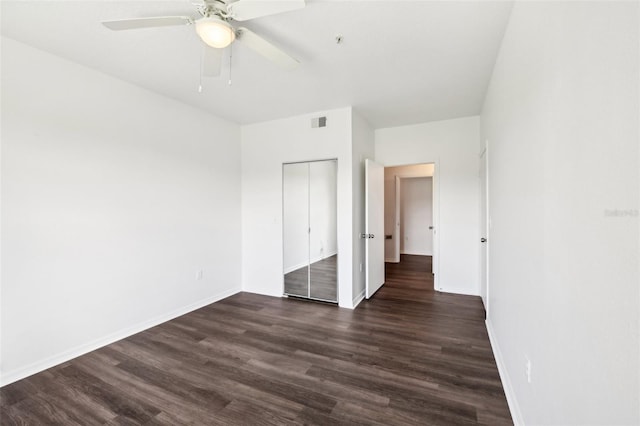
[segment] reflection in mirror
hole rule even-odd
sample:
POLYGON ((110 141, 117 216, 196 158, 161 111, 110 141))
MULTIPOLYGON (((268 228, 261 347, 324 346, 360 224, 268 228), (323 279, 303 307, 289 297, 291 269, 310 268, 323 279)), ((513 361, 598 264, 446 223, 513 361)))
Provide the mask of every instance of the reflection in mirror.
POLYGON ((337 160, 327 160, 283 165, 283 228, 284 294, 334 302, 337 302, 337 160))
POLYGON ((309 169, 308 163, 299 163, 295 164, 284 164, 283 169, 283 235, 284 249, 283 253, 285 280, 285 294, 309 297, 308 272, 309 233, 308 229, 309 203, 308 205, 309 191, 308 179, 309 169))
POLYGON ((336 190, 337 186, 336 161, 317 161, 309 164, 309 211, 310 233, 310 297, 316 299, 335 301, 337 297, 337 204, 336 190))

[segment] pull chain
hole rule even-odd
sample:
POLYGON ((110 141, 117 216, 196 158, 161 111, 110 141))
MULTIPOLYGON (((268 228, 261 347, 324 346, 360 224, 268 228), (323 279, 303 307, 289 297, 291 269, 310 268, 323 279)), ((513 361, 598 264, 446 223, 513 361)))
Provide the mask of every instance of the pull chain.
POLYGON ((202 93, 203 88, 202 87, 203 68, 204 66, 204 54, 205 56, 204 50, 201 49, 200 64, 199 83, 198 89, 198 93, 202 93))

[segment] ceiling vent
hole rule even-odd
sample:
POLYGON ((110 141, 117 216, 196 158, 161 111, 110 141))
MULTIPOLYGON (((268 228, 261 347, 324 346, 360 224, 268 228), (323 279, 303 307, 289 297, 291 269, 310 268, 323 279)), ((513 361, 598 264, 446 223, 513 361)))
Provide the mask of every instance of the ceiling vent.
POLYGON ((326 127, 327 120, 326 116, 321 116, 323 117, 319 117, 313 118, 311 120, 311 127, 313 128, 326 127))

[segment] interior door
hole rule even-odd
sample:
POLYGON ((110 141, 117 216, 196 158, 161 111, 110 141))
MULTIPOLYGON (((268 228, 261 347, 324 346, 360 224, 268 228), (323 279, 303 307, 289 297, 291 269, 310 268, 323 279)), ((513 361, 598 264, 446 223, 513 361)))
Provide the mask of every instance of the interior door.
POLYGON ((433 223, 433 177, 429 177, 424 179, 425 187, 425 194, 427 207, 425 211, 425 220, 427 227, 425 235, 425 246, 427 249, 427 253, 432 257, 434 252, 433 242, 434 238, 433 231, 434 228, 433 223))
POLYGON ((488 190, 487 167, 487 152, 486 148, 481 157, 480 164, 480 171, 479 176, 481 196, 480 223, 480 231, 481 237, 480 241, 481 247, 480 272, 481 295, 484 305, 486 313, 488 314, 489 307, 488 268, 488 225, 488 190))
POLYGON ((326 161, 316 161, 309 164, 309 220, 310 262, 309 277, 310 285, 309 298, 333 302, 337 302, 337 160, 328 160, 326 161))
POLYGON ((305 297, 310 297, 309 275, 309 164, 305 163, 283 164, 283 244, 284 278, 284 294, 305 297))
POLYGON ((365 250, 366 272, 365 276, 366 284, 366 298, 368 299, 384 284, 385 278, 384 251, 384 167, 368 159, 365 162, 365 231, 363 235, 365 239, 365 250))
POLYGON ((395 223, 394 234, 395 239, 394 242, 394 261, 399 264, 400 260, 401 225, 401 181, 399 176, 395 176, 395 210, 394 219, 395 223))

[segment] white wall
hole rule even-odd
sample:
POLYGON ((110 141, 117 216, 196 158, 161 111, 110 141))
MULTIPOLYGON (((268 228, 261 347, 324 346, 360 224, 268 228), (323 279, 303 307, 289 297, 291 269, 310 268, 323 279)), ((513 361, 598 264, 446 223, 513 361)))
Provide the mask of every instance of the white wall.
POLYGON ((438 265, 434 265, 434 271, 439 271, 438 283, 440 291, 479 295, 478 264, 480 251, 479 232, 479 186, 478 181, 480 145, 479 140, 479 117, 462 118, 393 128, 380 129, 375 131, 375 160, 387 166, 393 166, 422 163, 435 163, 437 177, 435 191, 436 195, 439 199, 439 229, 436 230, 440 245, 438 265))
POLYGON ((2 37, 2 189, 2 294, 1 309, 2 383, 8 383, 240 290, 240 137, 239 127, 188 106, 2 37), (199 269, 203 269, 203 280, 195 280, 199 269))
POLYGON ((241 127, 242 139, 241 147, 242 157, 242 226, 243 268, 242 281, 244 291, 281 297, 283 293, 283 234, 282 211, 282 163, 337 158, 338 181, 337 207, 338 251, 338 297, 340 306, 352 307, 352 192, 352 108, 339 109, 244 126, 241 127), (311 117, 327 116, 327 128, 311 128, 311 117))
POLYGON ((489 143, 490 219, 489 327, 515 420, 528 424, 598 424, 605 425, 640 424, 639 286, 639 136, 639 11, 637 2, 516 2, 501 48, 482 113, 482 136, 489 143), (531 383, 526 381, 525 368, 527 358, 531 361, 531 383))
POLYGON ((400 213, 401 219, 400 234, 400 250, 402 254, 424 255, 429 256, 433 255, 432 239, 432 232, 428 227, 433 225, 432 214, 433 203, 432 202, 432 178, 428 177, 421 178, 407 178, 401 179, 400 190, 401 194, 400 201, 400 213))
POLYGON ((425 164, 414 164, 402 166, 390 167, 385 167, 385 179, 390 179, 396 176, 405 178, 414 177, 430 177, 434 175, 435 168, 433 163, 429 163, 425 164))
POLYGON ((366 265, 365 252, 365 240, 360 238, 360 234, 365 232, 365 184, 364 175, 365 159, 374 160, 374 133, 369 123, 355 111, 352 111, 352 168, 353 190, 353 260, 352 264, 353 278, 353 305, 356 306, 365 296, 365 269, 366 265))

